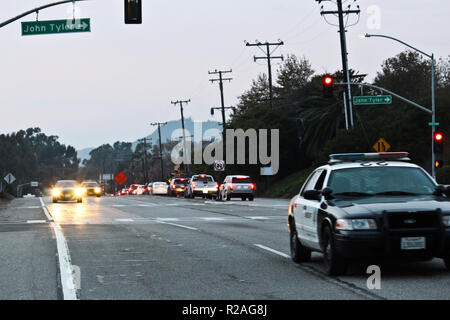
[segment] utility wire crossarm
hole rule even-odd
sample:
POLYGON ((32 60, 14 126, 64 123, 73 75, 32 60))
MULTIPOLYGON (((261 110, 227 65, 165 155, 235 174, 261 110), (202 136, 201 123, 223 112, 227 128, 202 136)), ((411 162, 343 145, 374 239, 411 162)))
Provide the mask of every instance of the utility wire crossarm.
POLYGON ((82 1, 88 1, 86 0, 62 0, 64 1, 60 1, 44 5, 41 6, 25 12, 17 16, 6 21, 0 23, 0 28, 1 28, 28 15, 35 13, 37 13, 41 10, 51 7, 68 3, 72 3, 82 1))

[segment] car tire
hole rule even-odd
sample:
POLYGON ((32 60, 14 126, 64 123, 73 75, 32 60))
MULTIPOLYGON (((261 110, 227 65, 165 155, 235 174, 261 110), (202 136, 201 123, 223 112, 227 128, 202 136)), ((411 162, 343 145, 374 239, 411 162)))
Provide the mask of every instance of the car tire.
POLYGON ((335 276, 344 275, 347 270, 347 261, 337 253, 334 242, 333 234, 331 229, 329 225, 326 225, 323 230, 322 239, 323 251, 324 261, 326 269, 327 274, 331 276, 335 276))
POLYGON ((253 201, 254 200, 254 196, 250 196, 248 199, 250 200, 248 201, 253 201))
POLYGON ((241 199, 242 201, 246 201, 246 197, 244 196, 242 196, 241 199))
POLYGON ((226 196, 226 200, 229 201, 231 200, 231 195, 227 194, 226 196))
POLYGON ((77 199, 77 203, 82 203, 82 199, 77 199))
POLYGON ((53 198, 52 201, 53 203, 57 203, 59 201, 57 199, 53 198))
POLYGON ((308 249, 303 246, 298 238, 297 232, 295 228, 296 227, 292 227, 292 231, 290 233, 290 246, 291 258, 294 262, 299 263, 306 262, 310 260, 311 256, 311 250, 308 249))

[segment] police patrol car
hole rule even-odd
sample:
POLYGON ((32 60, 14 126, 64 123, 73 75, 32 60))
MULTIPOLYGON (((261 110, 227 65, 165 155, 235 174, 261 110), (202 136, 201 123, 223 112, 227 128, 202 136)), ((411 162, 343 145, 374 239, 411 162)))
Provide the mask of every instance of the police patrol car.
POLYGON ((446 268, 450 270, 450 186, 438 185, 424 169, 404 160, 410 160, 406 152, 387 152, 385 153, 368 153, 336 154, 330 155, 330 163, 314 170, 306 180, 299 193, 290 202, 287 221, 290 238, 290 250, 293 261, 299 263, 309 261, 312 251, 322 252, 328 274, 333 275, 344 274, 351 260, 369 258, 388 258, 414 260, 429 260, 435 257, 443 258, 446 268))

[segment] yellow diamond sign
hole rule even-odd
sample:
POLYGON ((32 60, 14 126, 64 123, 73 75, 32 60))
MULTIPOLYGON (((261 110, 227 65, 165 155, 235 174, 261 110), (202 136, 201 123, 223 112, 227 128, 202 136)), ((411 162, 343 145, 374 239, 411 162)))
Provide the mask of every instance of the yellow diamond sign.
POLYGON ((387 152, 390 148, 391 147, 387 141, 386 141, 382 138, 381 138, 373 145, 373 149, 377 152, 387 152))

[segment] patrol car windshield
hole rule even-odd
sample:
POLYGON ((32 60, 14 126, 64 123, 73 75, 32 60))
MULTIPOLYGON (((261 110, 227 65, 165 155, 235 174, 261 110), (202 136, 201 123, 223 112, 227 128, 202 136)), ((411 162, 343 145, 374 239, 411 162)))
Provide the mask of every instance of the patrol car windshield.
POLYGON ((333 191, 333 195, 338 196, 366 196, 383 195, 390 196, 413 195, 432 195, 435 191, 435 186, 432 180, 419 168, 405 167, 362 167, 358 168, 351 168, 335 170, 331 172, 328 185, 333 191))

